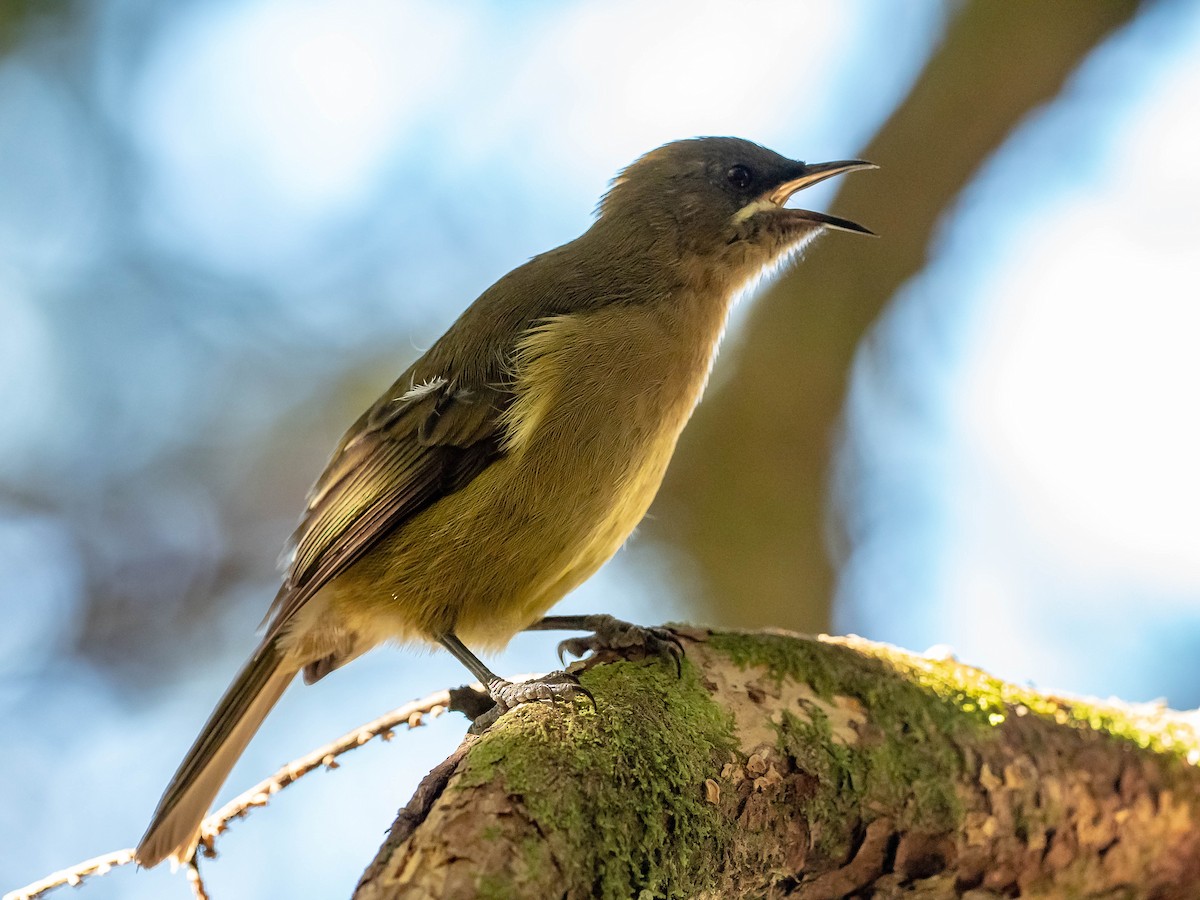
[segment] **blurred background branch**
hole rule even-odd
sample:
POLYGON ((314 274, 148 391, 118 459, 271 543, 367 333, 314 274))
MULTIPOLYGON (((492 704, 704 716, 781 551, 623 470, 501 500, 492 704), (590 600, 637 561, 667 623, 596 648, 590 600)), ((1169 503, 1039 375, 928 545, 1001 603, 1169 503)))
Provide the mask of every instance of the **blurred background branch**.
POLYGON ((889 300, 926 263, 939 224, 978 169, 1036 107, 1053 99, 1083 58, 1136 11, 1137 2, 1065 3, 1044 17, 1035 0, 1007 4, 968 3, 958 6, 912 90, 860 155, 881 164, 881 171, 840 188, 838 208, 868 224, 884 238, 868 247, 830 235, 808 254, 804 265, 785 274, 756 303, 718 380, 682 440, 646 533, 680 547, 695 575, 696 591, 691 597, 703 621, 750 626, 775 625, 813 633, 830 631, 836 574, 834 555, 844 558, 852 545, 830 502, 832 460, 841 426, 852 360, 889 300), (732 595, 740 598, 736 609, 721 602, 732 595))

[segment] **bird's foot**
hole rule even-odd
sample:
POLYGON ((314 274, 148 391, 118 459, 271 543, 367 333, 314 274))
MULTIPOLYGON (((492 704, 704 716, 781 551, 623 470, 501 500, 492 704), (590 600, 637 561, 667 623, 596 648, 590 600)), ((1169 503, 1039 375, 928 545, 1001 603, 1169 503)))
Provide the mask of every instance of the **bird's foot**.
POLYGON ((504 713, 516 707, 530 702, 547 701, 555 703, 561 700, 570 702, 583 697, 595 708, 595 699, 589 690, 580 684, 576 675, 562 670, 523 682, 512 682, 498 678, 489 681, 486 687, 488 695, 495 704, 476 717, 470 729, 472 734, 479 734, 486 730, 504 713))
POLYGON ((582 626, 593 632, 589 635, 565 639, 558 644, 559 661, 565 660, 566 652, 580 658, 587 653, 603 650, 624 651, 632 649, 639 649, 647 656, 656 656, 673 661, 678 674, 682 675, 683 644, 675 633, 663 627, 636 625, 605 614, 585 616, 582 626))

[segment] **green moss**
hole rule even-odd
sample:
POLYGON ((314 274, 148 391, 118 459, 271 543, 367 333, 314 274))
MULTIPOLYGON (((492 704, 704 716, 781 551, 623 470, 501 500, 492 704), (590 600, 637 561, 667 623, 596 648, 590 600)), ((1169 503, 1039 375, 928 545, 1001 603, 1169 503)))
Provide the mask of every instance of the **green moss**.
POLYGON ((885 662, 894 670, 906 675, 942 699, 951 703, 979 724, 997 726, 1013 715, 1036 715, 1064 726, 1096 731, 1146 750, 1183 760, 1200 747, 1195 731, 1188 725, 1169 715, 1159 708, 1118 707, 1085 698, 1059 698, 1006 682, 978 669, 954 660, 931 659, 880 645, 862 643, 856 647, 885 662))
POLYGON ((819 708, 814 708, 808 720, 785 710, 780 728, 781 748, 795 761, 797 768, 815 780, 814 790, 802 796, 800 805, 817 850, 829 856, 843 855, 847 848, 839 844, 838 837, 848 833, 847 822, 861 817, 861 790, 866 774, 865 763, 862 757, 845 746, 834 741, 828 718, 819 708))
POLYGON ((513 896, 511 882, 507 878, 494 874, 489 873, 482 876, 477 887, 479 900, 509 900, 513 896))
POLYGON ((844 827, 849 820, 871 820, 877 807, 897 812, 900 825, 936 833, 953 829, 961 821, 962 809, 953 785, 962 772, 963 762, 952 739, 940 728, 936 717, 919 712, 909 714, 905 719, 878 716, 880 705, 872 706, 872 717, 885 735, 852 746, 841 743, 833 736, 827 717, 818 707, 808 710, 808 719, 788 713, 780 726, 780 747, 796 761, 798 767, 816 779, 815 791, 804 800, 807 817, 816 832, 846 835, 851 829, 844 827))
POLYGON ((812 640, 778 634, 720 632, 710 635, 709 645, 729 658, 742 669, 753 666, 767 669, 767 675, 777 686, 786 680, 809 684, 818 695, 827 700, 832 699, 835 692, 841 690, 844 666, 829 649, 834 645, 824 645, 812 640))
POLYGON ((1011 715, 1033 714, 1051 719, 1059 724, 1096 730, 1145 749, 1184 756, 1198 748, 1196 735, 1189 726, 1164 715, 1154 707, 1143 715, 1134 709, 1118 708, 1082 698, 1055 698, 1007 682, 952 659, 927 658, 885 645, 854 639, 816 639, 785 635, 718 633, 711 636, 710 643, 743 668, 749 665, 768 668, 777 684, 786 678, 807 683, 825 700, 837 693, 868 699, 872 693, 862 679, 874 680, 881 674, 896 676, 916 683, 943 701, 947 725, 988 728, 1000 725, 1011 715), (881 669, 863 665, 862 654, 879 661, 881 669))
POLYGON ((524 869, 527 880, 536 883, 541 880, 546 869, 546 860, 544 856, 545 847, 543 842, 537 834, 529 834, 521 843, 521 851, 524 869))
POLYGON ((676 676, 673 665, 618 662, 592 668, 581 679, 597 698, 597 711, 579 703, 571 715, 534 705, 516 710, 474 747, 467 758, 460 783, 464 788, 501 778, 507 790, 524 807, 546 840, 522 854, 520 881, 534 878, 547 861, 541 854, 548 850, 563 876, 561 887, 587 885, 582 895, 609 898, 689 896, 709 885, 731 835, 720 810, 704 801, 703 785, 735 745, 732 719, 711 701, 694 668, 685 661, 682 678, 676 676))
POLYGON ((902 826, 937 832, 955 828, 963 812, 953 786, 965 766, 954 738, 966 729, 991 728, 986 715, 977 708, 964 716, 963 704, 931 693, 879 659, 866 658, 856 650, 840 644, 783 635, 750 635, 714 633, 709 644, 741 667, 768 667, 769 677, 807 683, 823 701, 832 702, 835 696, 855 698, 869 711, 871 722, 882 734, 863 734, 851 747, 837 740, 825 712, 813 703, 802 715, 786 714, 779 727, 781 749, 815 780, 813 791, 801 800, 819 848, 834 854, 840 849, 826 843, 835 835, 845 835, 849 819, 870 821, 877 807, 899 812, 902 826))
POLYGON ((813 703, 804 715, 786 715, 780 726, 780 744, 815 781, 814 791, 803 800, 819 846, 821 833, 842 833, 849 817, 869 820, 875 807, 902 811, 902 825, 933 831, 949 830, 959 823, 963 810, 952 786, 966 766, 958 744, 985 741, 1012 716, 1039 716, 1063 725, 1096 730, 1154 752, 1172 752, 1181 760, 1197 747, 1195 734, 1185 725, 1148 714, 1144 717, 1080 700, 1058 700, 1015 686, 952 659, 935 659, 856 639, 815 639, 784 635, 717 633, 708 643, 740 667, 764 667, 777 684, 786 679, 809 684, 820 699, 830 703, 836 695, 860 701, 880 735, 860 737, 851 748, 837 742, 825 712, 813 703))

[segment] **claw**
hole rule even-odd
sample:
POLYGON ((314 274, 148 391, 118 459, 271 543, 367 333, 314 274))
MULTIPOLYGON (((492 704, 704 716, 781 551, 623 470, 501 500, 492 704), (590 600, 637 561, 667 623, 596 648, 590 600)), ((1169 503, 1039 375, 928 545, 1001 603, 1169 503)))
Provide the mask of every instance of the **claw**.
POLYGON ((595 698, 591 691, 582 685, 578 685, 578 690, 590 703, 594 712, 598 712, 598 706, 595 698))
POLYGON ((579 659, 589 652, 595 652, 606 649, 617 650, 640 647, 647 655, 669 656, 674 664, 678 677, 682 677, 682 660, 685 654, 684 646, 676 634, 666 628, 637 626, 608 616, 598 616, 587 623, 596 630, 588 636, 567 638, 559 642, 557 649, 560 661, 565 665, 567 653, 579 659))
POLYGON ((565 655, 569 653, 576 658, 581 658, 588 652, 597 648, 590 639, 577 637, 564 639, 557 644, 557 650, 560 661, 565 667, 566 664, 565 655))
POLYGON ((672 639, 667 646, 667 651, 671 656, 675 664, 677 677, 682 678, 682 668, 683 650, 681 642, 672 635, 672 639))

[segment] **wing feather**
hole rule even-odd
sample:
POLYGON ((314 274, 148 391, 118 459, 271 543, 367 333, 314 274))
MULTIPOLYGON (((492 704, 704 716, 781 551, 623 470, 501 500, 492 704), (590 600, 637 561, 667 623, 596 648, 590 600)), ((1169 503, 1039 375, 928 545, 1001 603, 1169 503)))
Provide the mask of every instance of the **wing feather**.
POLYGON ((461 489, 502 454, 501 415, 512 398, 504 388, 494 386, 460 387, 448 379, 435 378, 420 390, 398 390, 403 378, 350 429, 310 493, 308 507, 290 542, 291 550, 283 584, 269 612, 268 637, 276 635, 318 590, 356 561, 380 539, 447 494, 461 489))

